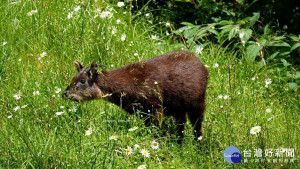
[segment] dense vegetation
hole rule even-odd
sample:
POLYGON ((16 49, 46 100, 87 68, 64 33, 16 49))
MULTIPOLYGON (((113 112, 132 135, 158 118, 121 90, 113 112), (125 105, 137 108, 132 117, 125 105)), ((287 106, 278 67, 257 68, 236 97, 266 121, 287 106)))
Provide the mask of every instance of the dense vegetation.
MULTIPOLYGON (((94 0, 70 1, 3 0, 0 5, 0 78, 1 82, 0 93, 0 168, 142 168, 144 164, 148 168, 271 168, 295 168, 300 164, 296 159, 299 154, 299 62, 299 35, 296 29, 289 30, 281 24, 276 23, 271 9, 277 10, 276 3, 256 1, 205 1, 132 1, 127 2, 94 0), (62 99, 61 93, 76 73, 76 69, 73 63, 75 59, 88 66, 94 60, 111 69, 153 57, 174 50, 187 50, 196 54, 208 68, 210 75, 205 118, 203 125, 204 134, 202 140, 194 141, 193 128, 188 122, 183 144, 177 144, 174 134, 175 124, 171 118, 166 119, 164 128, 160 130, 157 126, 145 127, 143 121, 139 116, 130 115, 110 103, 100 100, 84 103, 75 103, 62 99), (265 157, 267 150, 273 149, 273 157, 259 158, 243 158, 241 163, 233 164, 226 162, 223 157, 224 149, 229 146, 236 146, 244 156, 244 152, 261 149, 265 157), (285 149, 294 149, 294 157, 287 156, 285 151, 282 157, 275 157, 275 151, 285 149), (249 133, 254 126, 260 126, 261 130, 254 134, 249 133), (261 10, 269 4, 270 11, 261 10), (189 11, 196 13, 190 16, 189 11)), ((295 7, 295 16, 299 16, 299 9, 295 7)))

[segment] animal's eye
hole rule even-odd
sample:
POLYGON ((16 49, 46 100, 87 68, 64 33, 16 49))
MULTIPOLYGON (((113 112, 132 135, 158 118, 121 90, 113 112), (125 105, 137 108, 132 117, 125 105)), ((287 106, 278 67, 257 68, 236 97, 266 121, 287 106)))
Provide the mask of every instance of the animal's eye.
POLYGON ((83 84, 86 82, 84 81, 86 80, 82 79, 79 81, 83 84))

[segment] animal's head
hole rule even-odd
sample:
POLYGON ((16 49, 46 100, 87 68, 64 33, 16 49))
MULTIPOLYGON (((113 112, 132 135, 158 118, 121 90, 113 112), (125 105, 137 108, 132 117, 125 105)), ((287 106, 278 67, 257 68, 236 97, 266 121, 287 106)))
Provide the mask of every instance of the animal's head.
POLYGON ((81 101, 86 101, 100 98, 104 95, 100 89, 97 85, 97 81, 99 74, 97 71, 97 67, 98 67, 94 60, 91 65, 91 66, 84 67, 83 65, 76 61, 74 62, 78 71, 78 74, 74 76, 72 80, 70 85, 64 90, 63 94, 63 98, 69 99, 71 100, 80 102, 81 101))

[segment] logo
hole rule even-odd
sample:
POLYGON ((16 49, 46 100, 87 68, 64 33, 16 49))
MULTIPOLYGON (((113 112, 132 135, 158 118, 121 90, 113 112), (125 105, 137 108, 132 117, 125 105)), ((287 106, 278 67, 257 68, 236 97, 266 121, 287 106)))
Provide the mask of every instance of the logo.
POLYGON ((239 149, 233 146, 230 146, 226 148, 223 155, 224 155, 224 158, 227 162, 232 163, 240 163, 240 162, 242 159, 242 157, 240 153, 239 149))

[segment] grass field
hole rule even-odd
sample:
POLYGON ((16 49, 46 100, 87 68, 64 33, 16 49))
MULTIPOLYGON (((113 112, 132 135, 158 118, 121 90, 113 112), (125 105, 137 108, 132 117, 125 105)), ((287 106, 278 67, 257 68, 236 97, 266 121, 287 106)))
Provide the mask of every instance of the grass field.
MULTIPOLYGON (((207 94, 207 106, 203 128, 204 133, 201 141, 194 141, 192 127, 188 122, 183 144, 177 144, 173 137, 174 122, 167 118, 166 126, 161 130, 156 127, 145 127, 143 121, 139 117, 120 112, 120 108, 107 102, 98 100, 79 104, 62 99, 61 93, 77 72, 73 62, 77 60, 87 66, 94 60, 110 69, 153 57, 170 51, 185 49, 182 43, 170 42, 171 35, 164 36, 159 32, 155 32, 156 23, 151 23, 153 17, 143 10, 139 16, 131 17, 127 2, 123 7, 118 7, 117 3, 109 4, 100 0, 96 1, 89 0, 77 1, 25 0, 19 1, 3 0, 0 5, 0 78, 1 82, 0 93, 0 168, 137 168, 144 164, 149 168, 299 168, 298 156, 299 152, 299 98, 294 91, 288 90, 286 82, 280 78, 280 72, 276 71, 274 64, 261 68, 259 64, 246 62, 242 56, 236 56, 235 52, 212 44, 205 47, 198 55, 208 68, 210 76, 207 94), (224 149, 229 146, 236 146, 241 152, 243 158, 241 163, 233 164, 226 162, 223 157, 224 149), (284 149, 294 150, 294 157, 287 156, 288 151, 283 152, 282 157, 275 157, 276 151, 284 149), (261 126, 261 131, 257 134, 249 134, 253 126, 261 126), (263 157, 254 157, 254 149, 262 149, 263 157), (156 135, 159 148, 154 149, 150 146, 156 135), (147 158, 141 154, 143 148, 151 154, 147 158), (244 157, 250 148, 252 157, 244 157), (268 150, 273 153, 271 157, 265 157, 268 150)), ((196 48, 189 51, 195 52, 196 48)))

